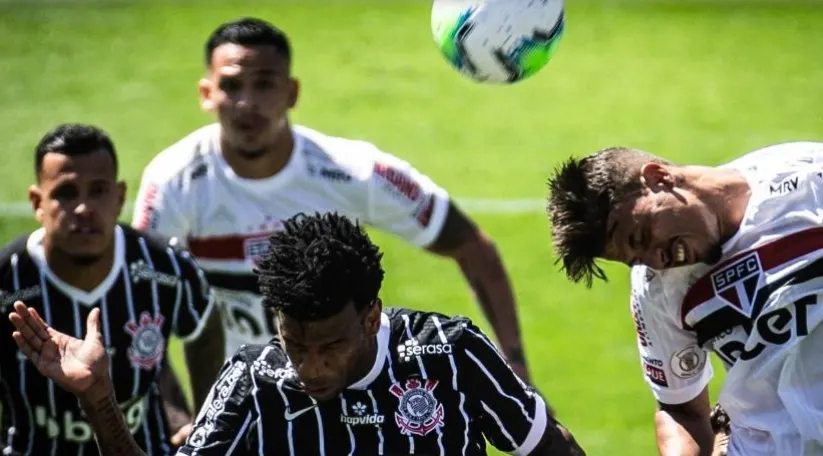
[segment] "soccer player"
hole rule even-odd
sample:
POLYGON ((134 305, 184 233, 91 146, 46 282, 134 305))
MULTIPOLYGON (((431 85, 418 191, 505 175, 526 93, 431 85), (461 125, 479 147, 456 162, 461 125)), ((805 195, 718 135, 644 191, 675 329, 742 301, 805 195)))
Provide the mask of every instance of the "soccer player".
MULTIPOLYGON (((379 250, 358 225, 335 212, 310 216, 300 214, 284 221, 284 227, 271 237, 269 250, 259 264, 259 280, 265 305, 277 312, 278 336, 265 345, 244 345, 226 362, 195 422, 194 430, 178 455, 380 455, 484 455, 486 439, 500 450, 519 455, 584 455, 570 433, 548 415, 542 398, 516 375, 489 339, 468 319, 412 310, 383 308, 379 293, 384 274, 379 250)), ((97 313, 88 318, 88 333, 83 341, 56 331, 41 323, 37 314, 18 301, 10 318, 15 326, 14 339, 41 372, 78 396, 94 427, 103 454, 130 455, 141 454, 127 434, 122 417, 115 412, 97 313)))
POLYGON ((607 259, 631 265, 631 308, 637 332, 641 366, 648 384, 659 404, 655 419, 659 451, 665 455, 705 455, 712 447, 708 384, 713 372, 706 355, 714 351, 723 362, 727 375, 718 401, 727 413, 731 423, 730 455, 823 455, 823 358, 822 306, 819 302, 823 281, 823 143, 799 142, 779 144, 752 152, 720 167, 677 165, 646 152, 627 148, 609 148, 582 159, 569 159, 550 179, 549 211, 556 250, 570 280, 591 283, 594 277, 606 278, 596 259, 607 259))
POLYGON ((448 192, 406 162, 365 141, 334 137, 290 122, 289 113, 298 101, 299 86, 291 71, 291 49, 287 36, 269 23, 251 17, 221 24, 210 36, 205 46, 206 75, 199 83, 201 108, 216 115, 218 121, 191 133, 156 156, 144 171, 132 225, 141 230, 152 230, 185 243, 207 273, 215 293, 227 333, 227 355, 235 352, 243 343, 265 343, 273 337, 276 325, 263 308, 252 269, 266 251, 270 234, 282 228, 282 221, 299 212, 337 211, 429 251, 455 260, 468 280, 497 337, 502 350, 517 373, 528 383, 529 377, 518 326, 515 302, 505 268, 493 243, 449 197, 448 192))
MULTIPOLYGON (((171 454, 170 435, 156 381, 158 369, 167 354, 167 338, 173 333, 186 342, 186 357, 196 401, 203 401, 223 361, 214 358, 223 352, 223 332, 202 273, 187 253, 116 222, 125 198, 125 184, 117 181, 117 158, 114 144, 105 132, 91 125, 63 124, 46 133, 35 148, 36 184, 29 188, 29 200, 42 227, 9 243, 0 253, 0 310, 7 316, 16 300, 24 300, 55 330, 82 338, 83 323, 92 312, 100 312, 101 343, 111 359, 105 374, 112 376, 113 400, 125 416, 127 427, 142 449, 153 455, 171 454)), ((0 403, 2 407, 2 446, 4 455, 89 455, 97 453, 90 425, 74 397, 37 373, 24 354, 14 348, 9 321, 4 317, 0 323, 0 403)))

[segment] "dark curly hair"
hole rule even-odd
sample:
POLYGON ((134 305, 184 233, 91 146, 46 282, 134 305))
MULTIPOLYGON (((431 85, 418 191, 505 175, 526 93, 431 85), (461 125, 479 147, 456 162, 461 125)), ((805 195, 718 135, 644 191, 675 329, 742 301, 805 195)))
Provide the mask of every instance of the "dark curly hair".
POLYGON ((382 254, 358 223, 336 213, 307 215, 300 213, 284 222, 285 228, 270 237, 270 249, 256 269, 264 304, 268 308, 302 321, 315 321, 325 319, 337 314, 351 301, 359 312, 376 301, 384 275, 381 265, 382 254))
POLYGON ((553 244, 560 263, 568 278, 574 282, 584 281, 587 287, 591 287, 594 279, 608 280, 604 271, 595 261, 604 255, 607 239, 609 215, 616 206, 640 194, 642 190, 640 174, 643 165, 650 162, 667 165, 673 165, 669 161, 641 150, 624 147, 609 147, 582 159, 570 158, 562 163, 548 180, 549 194, 547 211, 551 224, 553 244))

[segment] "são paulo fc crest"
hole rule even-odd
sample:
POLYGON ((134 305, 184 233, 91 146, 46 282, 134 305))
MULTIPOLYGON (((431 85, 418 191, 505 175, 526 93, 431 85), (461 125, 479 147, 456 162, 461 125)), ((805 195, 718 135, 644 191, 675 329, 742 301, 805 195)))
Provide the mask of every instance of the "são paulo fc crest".
POLYGON ((163 356, 165 345, 165 339, 162 332, 162 327, 164 320, 163 314, 159 314, 154 318, 147 312, 142 312, 139 319, 139 324, 132 320, 126 323, 124 329, 132 338, 132 343, 127 352, 129 358, 133 366, 148 370, 157 367, 163 356))
POLYGON ((405 382, 405 388, 398 383, 393 384, 390 388, 390 392, 399 399, 398 409, 395 413, 395 420, 402 434, 424 436, 443 425, 444 412, 443 407, 434 396, 433 392, 439 381, 410 379, 405 382))
POLYGON ((712 285, 716 295, 737 311, 748 318, 752 317, 753 313, 759 311, 753 308, 761 281, 763 268, 757 250, 736 260, 711 274, 712 285))

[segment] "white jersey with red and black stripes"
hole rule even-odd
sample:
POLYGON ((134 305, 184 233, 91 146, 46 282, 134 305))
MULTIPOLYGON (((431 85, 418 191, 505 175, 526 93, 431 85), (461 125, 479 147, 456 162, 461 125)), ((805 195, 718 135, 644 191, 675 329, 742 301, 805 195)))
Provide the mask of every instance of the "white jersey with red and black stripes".
POLYGON ((220 125, 213 124, 198 129, 156 156, 144 171, 132 224, 138 229, 155 231, 167 237, 175 237, 191 251, 206 272, 215 294, 227 333, 227 356, 231 356, 242 344, 266 344, 276 332, 273 321, 263 309, 253 268, 268 248, 268 238, 281 227, 281 221, 299 213, 336 212, 395 235, 414 245, 424 247, 430 245, 439 234, 445 220, 449 203, 448 193, 405 161, 380 150, 371 143, 329 136, 303 126, 294 126, 295 144, 290 159, 284 168, 274 176, 263 179, 246 179, 236 175, 220 153, 220 125))
POLYGON ((647 382, 658 401, 675 405, 695 398, 708 384, 713 374, 707 353, 715 352, 728 372, 719 400, 729 414, 732 422, 750 442, 760 439, 767 444, 758 448, 745 446, 749 454, 823 454, 799 452, 801 447, 819 442, 823 451, 823 431, 817 425, 823 408, 823 360, 809 359, 803 346, 823 341, 823 300, 817 302, 823 291, 823 143, 784 143, 755 151, 725 166, 735 167, 744 173, 751 187, 751 196, 742 222, 736 234, 723 245, 723 260, 715 266, 701 265, 658 271, 643 266, 633 267, 631 309, 637 331, 641 365, 647 382), (768 437, 751 437, 761 431, 768 437))

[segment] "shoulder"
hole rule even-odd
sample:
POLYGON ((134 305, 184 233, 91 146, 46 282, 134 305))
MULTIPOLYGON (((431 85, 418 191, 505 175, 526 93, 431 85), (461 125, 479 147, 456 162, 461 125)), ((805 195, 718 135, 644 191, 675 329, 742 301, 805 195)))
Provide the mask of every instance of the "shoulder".
POLYGON ((4 309, 18 299, 24 299, 40 292, 39 283, 33 287, 26 286, 32 282, 29 278, 40 269, 30 256, 27 250, 27 242, 30 234, 26 234, 16 238, 4 246, 0 251, 0 309, 4 309), (22 289, 15 291, 19 283, 22 289))
POLYGON ((449 316, 435 312, 419 311, 401 308, 389 308, 384 311, 389 318, 391 327, 391 345, 397 347, 397 353, 401 358, 422 355, 439 355, 458 354, 462 351, 454 348, 469 345, 476 341, 489 341, 488 337, 467 317, 459 315, 455 316, 449 316))
POLYGON ((297 376, 295 371, 282 347, 276 339, 266 344, 245 344, 241 346, 235 354, 234 359, 242 362, 247 370, 249 378, 253 378, 255 383, 272 383, 281 380, 296 380, 297 376))
POLYGON ((340 137, 325 134, 304 126, 295 125, 294 130, 304 141, 303 152, 306 158, 310 171, 315 171, 318 176, 337 180, 369 182, 376 179, 391 180, 397 180, 401 178, 403 173, 407 173, 413 168, 409 162, 383 150, 373 143, 365 140, 340 137), (323 164, 336 168, 337 172, 329 170, 323 171, 323 164))
POLYGON ((30 232, 26 234, 19 236, 4 246, 0 251, 0 271, 6 271, 12 267, 12 262, 16 262, 20 260, 20 257, 28 257, 27 247, 27 242, 30 236, 30 232))
POLYGON ((208 158, 214 152, 213 143, 219 136, 219 124, 214 123, 201 127, 165 149, 155 156, 145 168, 143 174, 144 180, 150 180, 152 184, 161 186, 179 183, 181 187, 184 180, 193 180, 208 173, 209 162, 208 158))
POLYGON ((118 224, 123 233, 126 245, 127 261, 142 260, 147 256, 155 262, 154 269, 185 278, 203 280, 202 273, 195 259, 176 237, 168 237, 153 231, 139 231, 126 224, 118 224))
POLYGON ((768 169, 773 165, 782 166, 807 163, 805 164, 810 164, 823 162, 823 143, 819 142, 805 141, 796 141, 773 144, 751 151, 728 163, 722 166, 727 167, 731 167, 742 170, 756 171, 760 169, 768 169))
POLYGON ((326 181, 338 183, 353 183, 365 181, 372 172, 375 153, 379 150, 371 142, 330 135, 301 125, 294 125, 293 130, 298 141, 303 142, 300 149, 309 175, 326 181))
POLYGON ((708 269, 705 265, 698 264, 688 266, 663 270, 656 270, 644 265, 633 266, 630 275, 630 282, 632 299, 636 299, 648 302, 652 302, 660 306, 670 302, 677 302, 699 278, 703 276, 708 269))

